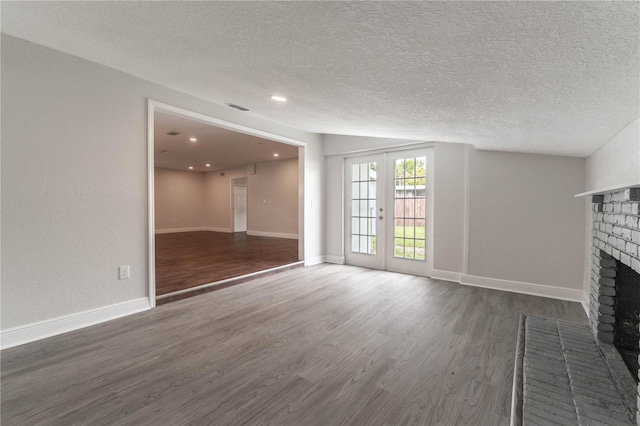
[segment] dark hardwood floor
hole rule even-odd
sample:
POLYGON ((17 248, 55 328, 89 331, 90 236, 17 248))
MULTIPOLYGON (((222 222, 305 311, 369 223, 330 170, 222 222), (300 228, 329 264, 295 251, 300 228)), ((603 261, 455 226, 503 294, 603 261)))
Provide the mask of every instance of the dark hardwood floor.
POLYGON ((204 231, 162 234, 156 234, 156 295, 161 295, 243 275, 293 263, 298 261, 298 240, 266 237, 248 236, 244 233, 227 233, 204 231))
POLYGON ((3 351, 2 356, 1 425, 204 425, 253 424, 324 425, 434 424, 507 425, 509 417, 514 354, 519 315, 527 313, 587 323, 580 304, 472 287, 424 278, 346 266, 320 265, 279 273, 197 297, 171 303, 143 313, 3 351))

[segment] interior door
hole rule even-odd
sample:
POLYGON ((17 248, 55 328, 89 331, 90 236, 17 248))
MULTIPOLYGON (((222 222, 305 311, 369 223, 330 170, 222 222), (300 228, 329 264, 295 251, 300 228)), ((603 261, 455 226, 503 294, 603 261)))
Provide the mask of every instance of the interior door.
POLYGON ((432 187, 433 177, 433 157, 431 148, 397 151, 380 154, 349 158, 345 162, 345 259, 347 264, 371 268, 425 276, 431 275, 432 269, 433 201, 432 187))
POLYGON ((235 182, 233 187, 234 197, 234 232, 247 232, 247 190, 246 185, 236 185, 235 182))

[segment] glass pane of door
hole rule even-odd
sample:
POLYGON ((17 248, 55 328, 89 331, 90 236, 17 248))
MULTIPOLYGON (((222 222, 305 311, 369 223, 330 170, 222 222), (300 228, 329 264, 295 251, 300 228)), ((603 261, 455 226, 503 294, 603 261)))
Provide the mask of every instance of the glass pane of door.
POLYGON ((377 254, 377 248, 376 211, 377 181, 377 161, 354 164, 351 167, 351 233, 350 237, 351 243, 351 252, 365 254, 377 254))
POLYGON ((426 156, 415 156, 417 157, 396 158, 394 164, 394 228, 394 249, 393 254, 395 258, 407 259, 421 261, 426 261, 426 156))

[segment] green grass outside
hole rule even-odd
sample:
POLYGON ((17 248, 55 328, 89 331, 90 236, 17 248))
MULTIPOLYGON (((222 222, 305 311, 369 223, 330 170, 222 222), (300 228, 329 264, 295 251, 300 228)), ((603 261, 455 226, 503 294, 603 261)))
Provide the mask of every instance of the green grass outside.
POLYGON ((395 257, 403 257, 420 259, 425 260, 425 227, 406 227, 396 226, 395 231, 395 257))

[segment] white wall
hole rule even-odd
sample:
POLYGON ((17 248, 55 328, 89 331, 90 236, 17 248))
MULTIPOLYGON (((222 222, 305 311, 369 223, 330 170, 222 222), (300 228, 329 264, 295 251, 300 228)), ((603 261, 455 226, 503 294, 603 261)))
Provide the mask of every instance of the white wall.
POLYGON ((462 273, 464 268, 465 212, 465 145, 459 144, 436 143, 434 149, 434 270, 462 273))
POLYGON ((298 238, 298 211, 299 181, 298 158, 284 160, 274 161, 256 164, 256 174, 252 175, 247 173, 246 167, 210 172, 206 173, 204 179, 204 204, 206 220, 206 227, 212 230, 223 232, 232 232, 231 204, 232 200, 231 179, 247 177, 248 233, 255 235, 278 234, 282 235, 268 235, 292 238, 298 238))
POLYGON ((470 173, 469 228, 469 252, 468 275, 574 289, 582 289, 584 260, 585 233, 585 199, 573 195, 584 191, 585 179, 585 159, 581 158, 485 151, 474 151, 470 173))
MULTIPOLYGON (((586 161, 581 158, 479 151, 468 145, 460 144, 434 143, 434 275, 466 283, 563 298, 580 299, 584 262, 585 232, 585 199, 575 199, 573 195, 584 191, 586 161), (534 284, 530 286, 513 285, 512 282, 534 284), (552 287, 550 291, 535 284, 552 287)), ((358 153, 373 149, 411 147, 408 141, 332 135, 325 135, 326 166, 327 182, 325 224, 327 231, 326 243, 328 260, 337 261, 344 257, 343 230, 344 213, 342 181, 344 156, 352 152, 358 153)))
MULTIPOLYGON (((307 265, 322 262, 325 251, 325 238, 326 234, 324 221, 325 203, 325 181, 326 177, 325 170, 323 145, 320 143, 309 143, 304 149, 304 156, 299 159, 300 165, 304 171, 304 205, 303 209, 304 219, 304 233, 300 238, 304 248, 302 253, 307 265)), ((321 142, 321 138, 318 134, 318 141, 321 142)), ((301 187, 298 191, 302 191, 301 187)))
MULTIPOLYGON (((336 263, 344 263, 345 259, 344 246, 344 186, 343 182, 344 170, 344 157, 339 155, 326 156, 325 166, 326 168, 326 189, 325 194, 326 198, 324 215, 326 234, 326 257, 328 261, 336 263)), ((325 149, 330 148, 327 145, 325 149)))
POLYGON ((147 102, 148 98, 306 143, 305 205, 314 204, 305 215, 305 248, 307 255, 320 256, 323 250, 323 226, 319 212, 323 207, 323 154, 319 136, 294 129, 180 93, 91 62, 2 34, 2 88, 2 163, 1 168, 2 220, 2 330, 145 297, 148 289, 147 250, 147 102), (131 278, 123 281, 117 279, 117 265, 131 265, 131 278))
POLYGON ((640 118, 639 116, 587 159, 587 187, 585 191, 619 188, 640 185, 640 118))
POLYGON ((247 234, 252 235, 278 236, 293 238, 298 238, 298 162, 297 158, 256 164, 256 173, 248 176, 247 188, 248 194, 248 227, 247 234))
POLYGON ((192 228, 205 228, 205 206, 204 202, 205 178, 205 173, 183 171, 159 168, 154 168, 154 177, 155 225, 156 231, 179 230, 177 229, 188 230, 192 228))

